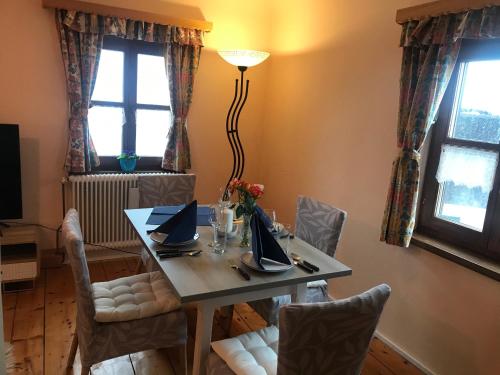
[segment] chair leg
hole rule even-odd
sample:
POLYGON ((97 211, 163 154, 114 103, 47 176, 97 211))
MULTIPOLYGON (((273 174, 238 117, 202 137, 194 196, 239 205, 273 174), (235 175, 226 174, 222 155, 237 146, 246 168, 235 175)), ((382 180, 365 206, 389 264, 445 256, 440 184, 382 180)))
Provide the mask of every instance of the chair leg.
POLYGON ((222 327, 225 331, 227 336, 230 336, 230 331, 232 323, 234 310, 234 305, 228 305, 230 306, 225 306, 220 308, 220 311, 223 318, 223 322, 221 322, 222 327))
POLYGON ((90 366, 83 367, 82 365, 81 374, 82 375, 89 375, 90 371, 90 366))
POLYGON ((72 368, 75 358, 77 349, 78 347, 78 336, 76 330, 73 336, 72 342, 68 358, 67 365, 67 369, 72 368))
POLYGON ((180 358, 181 369, 181 373, 184 373, 184 375, 188 375, 187 355, 187 342, 183 345, 179 346, 180 358))

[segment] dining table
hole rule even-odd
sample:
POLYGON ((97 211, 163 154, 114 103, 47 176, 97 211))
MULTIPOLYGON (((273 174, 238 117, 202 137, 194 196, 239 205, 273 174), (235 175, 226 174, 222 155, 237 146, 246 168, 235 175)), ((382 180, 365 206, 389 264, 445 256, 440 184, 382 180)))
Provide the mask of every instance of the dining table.
POLYGON ((352 269, 324 253, 297 237, 289 240, 288 251, 297 254, 303 259, 319 267, 319 272, 309 273, 295 266, 284 272, 270 273, 257 271, 243 265, 240 260, 242 255, 251 249, 239 247, 240 237, 228 239, 224 254, 216 254, 210 245, 213 239, 211 226, 197 226, 198 240, 183 249, 201 250, 200 255, 165 258, 160 258, 156 252, 166 247, 152 240, 148 232, 157 226, 146 224, 153 208, 125 209, 126 217, 146 250, 166 279, 182 304, 196 303, 197 315, 193 364, 193 375, 204 373, 205 361, 210 351, 213 318, 215 310, 221 307, 288 294, 292 296, 292 302, 305 302, 307 282, 336 278, 351 275, 352 269), (250 275, 250 280, 246 280, 243 276, 229 265, 233 261, 250 275))

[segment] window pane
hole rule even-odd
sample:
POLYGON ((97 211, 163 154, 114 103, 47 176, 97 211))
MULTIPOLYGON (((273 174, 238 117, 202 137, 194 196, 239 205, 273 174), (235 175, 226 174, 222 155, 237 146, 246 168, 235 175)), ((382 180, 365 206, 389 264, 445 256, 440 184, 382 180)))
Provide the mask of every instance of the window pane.
POLYGON ((88 114, 89 128, 93 143, 99 156, 117 156, 121 154, 122 136, 122 127, 125 121, 122 108, 96 106, 90 109, 88 114))
POLYGON ((92 100, 102 101, 123 102, 123 80, 124 58, 124 53, 120 51, 107 50, 103 49, 101 53, 98 70, 97 78, 92 96, 92 100))
POLYGON ((500 140, 500 60, 491 60, 489 61, 479 61, 469 62, 462 65, 462 73, 459 77, 459 81, 450 129, 449 136, 454 138, 498 144, 500 140))
POLYGON ((167 140, 167 134, 170 127, 170 111, 162 110, 145 110, 141 109, 136 111, 136 153, 140 156, 163 156, 165 151, 167 140))
POLYGON ((137 81, 137 102, 143 104, 169 105, 169 89, 166 72, 165 70, 164 57, 150 55, 138 54, 137 81))
POLYGON ((489 151, 448 145, 443 145, 436 179, 440 184, 435 213, 436 217, 477 230, 482 232, 490 192, 493 186, 498 159, 498 153, 489 151))

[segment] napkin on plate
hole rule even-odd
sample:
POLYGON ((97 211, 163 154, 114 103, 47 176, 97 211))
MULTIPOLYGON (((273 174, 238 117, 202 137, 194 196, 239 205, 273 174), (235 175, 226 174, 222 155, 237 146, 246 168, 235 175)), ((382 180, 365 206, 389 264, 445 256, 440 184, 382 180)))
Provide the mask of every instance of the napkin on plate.
MULTIPOLYGON (((170 219, 187 206, 183 203, 182 205, 162 206, 157 206, 153 208, 153 210, 146 223, 148 225, 159 225, 164 223, 170 219)), ((210 226, 209 219, 208 221, 211 208, 207 206, 201 206, 197 208, 197 226, 210 226)))
POLYGON ((288 267, 291 263, 289 258, 276 240, 266 227, 259 215, 253 215, 251 222, 252 238, 252 250, 255 262, 260 268, 264 270, 272 268, 275 269, 281 267, 288 267))
POLYGON ((155 229, 153 232, 163 233, 168 234, 163 244, 174 244, 188 241, 193 239, 196 232, 197 218, 197 202, 195 199, 193 202, 186 206, 155 229))
POLYGON ((265 212, 261 207, 257 205, 255 208, 255 212, 259 217, 264 224, 269 230, 272 230, 273 228, 273 221, 265 212))

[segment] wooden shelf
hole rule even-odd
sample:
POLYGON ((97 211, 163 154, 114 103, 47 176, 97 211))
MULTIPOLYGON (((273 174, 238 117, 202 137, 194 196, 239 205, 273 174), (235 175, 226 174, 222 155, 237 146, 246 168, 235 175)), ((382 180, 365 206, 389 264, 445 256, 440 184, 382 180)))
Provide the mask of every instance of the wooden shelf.
POLYGON ((34 282, 40 273, 40 253, 38 247, 38 232, 36 227, 20 225, 2 229, 3 237, 0 237, 0 244, 1 266, 3 290, 6 292, 11 291, 25 290, 27 286, 34 287, 34 282))

